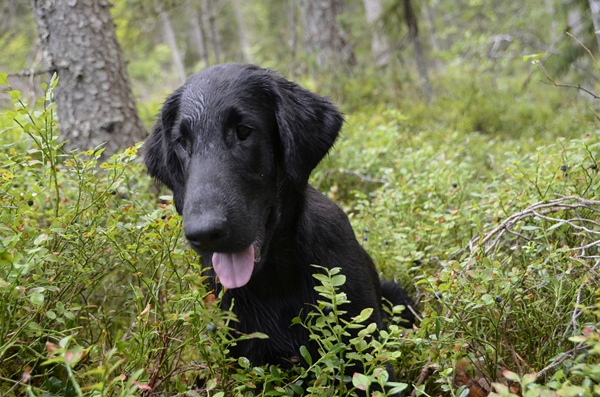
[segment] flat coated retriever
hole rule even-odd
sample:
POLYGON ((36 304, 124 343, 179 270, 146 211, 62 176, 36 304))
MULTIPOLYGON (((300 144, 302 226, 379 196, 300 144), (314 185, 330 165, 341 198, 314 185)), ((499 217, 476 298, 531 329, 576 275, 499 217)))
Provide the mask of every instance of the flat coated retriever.
MULTIPOLYGON (((382 285, 372 260, 357 241, 346 214, 335 204, 307 183, 310 173, 333 145, 342 126, 343 117, 330 101, 288 81, 276 73, 253 65, 224 64, 212 67, 192 76, 165 101, 158 120, 145 144, 145 160, 149 173, 171 189, 177 211, 182 215, 185 235, 212 277, 212 286, 217 292, 222 286, 227 288, 221 305, 226 309, 235 298, 233 310, 239 319, 234 328, 243 333, 264 332, 270 339, 252 339, 237 343, 231 350, 234 355, 247 357, 255 366, 267 363, 285 365, 300 355, 299 346, 306 345, 312 357, 318 357, 317 346, 309 342, 307 330, 300 326, 291 326, 292 319, 302 313, 306 314, 317 302, 313 263, 327 268, 340 267, 347 280, 341 289, 351 302, 342 307, 348 320, 367 308, 374 308, 373 316, 368 320, 383 328, 382 285)), ((386 280, 383 284, 384 296, 395 304, 412 305, 412 301, 400 286, 386 280)), ((410 324, 415 318, 407 310, 403 316, 410 324)))

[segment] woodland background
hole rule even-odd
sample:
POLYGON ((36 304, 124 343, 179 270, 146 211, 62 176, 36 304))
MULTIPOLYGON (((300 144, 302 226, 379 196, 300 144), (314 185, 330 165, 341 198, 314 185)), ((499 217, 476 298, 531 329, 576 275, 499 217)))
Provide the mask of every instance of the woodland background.
POLYGON ((0 5, 0 218, 0 394, 9 396, 316 395, 351 395, 379 384, 416 395, 586 396, 600 393, 598 301, 600 227, 598 106, 600 5, 596 0, 497 1, 493 0, 262 0, 142 1, 138 0, 22 1, 1 0, 0 5), (253 367, 226 354, 235 337, 227 331, 233 316, 218 309, 218 298, 205 289, 197 257, 187 246, 168 191, 161 191, 146 175, 137 155, 164 98, 190 74, 219 62, 252 62, 272 69, 314 91, 331 97, 344 111, 347 122, 336 147, 312 175, 312 183, 346 210, 360 241, 375 260, 383 277, 400 279, 418 301, 419 321, 411 331, 392 326, 378 341, 367 338, 368 326, 346 347, 341 337, 350 324, 337 323, 339 276, 321 277, 323 302, 304 325, 321 345, 322 357, 308 357, 309 368, 253 367), (340 383, 340 364, 363 360, 366 371, 340 383), (388 384, 382 363, 392 360, 400 383, 388 384), (100 37, 112 41, 111 48, 97 44, 100 37))

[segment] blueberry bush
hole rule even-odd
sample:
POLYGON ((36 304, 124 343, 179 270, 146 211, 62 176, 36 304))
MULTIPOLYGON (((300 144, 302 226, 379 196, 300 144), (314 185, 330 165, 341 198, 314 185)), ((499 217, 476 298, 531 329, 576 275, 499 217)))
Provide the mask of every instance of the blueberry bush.
MULTIPOLYGON (((56 78, 42 86, 44 95, 31 104, 7 84, 6 75, 0 73, 0 80, 13 104, 0 115, 0 394, 10 396, 170 396, 355 395, 358 390, 376 396, 401 392, 414 395, 588 396, 598 392, 600 339, 598 331, 600 264, 599 134, 593 126, 573 123, 579 104, 564 103, 554 90, 544 105, 512 99, 510 89, 495 94, 505 114, 499 114, 482 86, 464 86, 457 77, 455 89, 427 108, 409 101, 403 106, 380 104, 353 108, 335 149, 313 174, 312 183, 342 206, 349 215, 359 239, 375 260, 383 277, 399 279, 418 301, 418 322, 411 330, 392 325, 373 339, 374 325, 363 326, 348 343, 343 335, 370 317, 369 309, 348 324, 340 320, 346 298, 339 290, 345 279, 336 269, 317 276, 321 301, 304 322, 298 318, 289 326, 305 327, 320 346, 320 357, 309 357, 306 349, 300 351, 308 367, 254 367, 244 358, 231 358, 228 348, 242 338, 266 338, 262 334, 240 335, 229 332, 234 315, 219 308, 220 297, 206 289, 197 255, 188 248, 170 196, 147 176, 139 158, 141 143, 99 163, 102 147, 66 153, 61 149, 52 96, 56 78), (361 361, 366 371, 348 377, 343 367, 361 361), (400 382, 390 382, 384 363, 392 363, 400 382)), ((405 308, 395 307, 392 317, 405 308)))

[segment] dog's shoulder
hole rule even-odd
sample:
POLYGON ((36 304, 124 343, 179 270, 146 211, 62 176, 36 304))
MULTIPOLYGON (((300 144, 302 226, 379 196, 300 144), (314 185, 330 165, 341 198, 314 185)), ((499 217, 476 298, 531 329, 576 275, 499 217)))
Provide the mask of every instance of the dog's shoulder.
POLYGON ((363 250, 357 240, 347 215, 339 206, 313 187, 308 186, 305 192, 304 200, 298 219, 297 239, 301 249, 308 255, 307 259, 313 263, 331 268, 337 266, 348 267, 354 267, 348 264, 355 261, 364 262, 363 250))
POLYGON ((299 228, 303 235, 310 239, 316 240, 315 243, 322 244, 331 240, 332 244, 335 240, 340 240, 344 242, 347 239, 355 240, 354 232, 347 216, 343 210, 335 203, 320 192, 308 184, 299 216, 299 228))

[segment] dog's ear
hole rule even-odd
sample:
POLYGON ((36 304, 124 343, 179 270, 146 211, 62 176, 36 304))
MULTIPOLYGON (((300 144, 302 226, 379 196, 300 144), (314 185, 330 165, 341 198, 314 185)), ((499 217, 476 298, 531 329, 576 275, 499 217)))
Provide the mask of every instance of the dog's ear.
POLYGON ((184 175, 179 161, 173 149, 171 140, 172 130, 178 117, 181 94, 181 90, 177 90, 168 97, 163 106, 156 122, 152 129, 151 135, 147 138, 144 144, 144 161, 149 173, 152 177, 166 185, 173 193, 174 201, 177 211, 181 213, 183 207, 184 185, 184 175))
POLYGON ((292 82, 286 80, 273 72, 272 77, 277 92, 275 112, 279 130, 279 137, 283 153, 283 166, 286 174, 297 190, 304 190, 310 174, 333 145, 338 135, 344 120, 338 109, 327 99, 309 91, 292 82))

